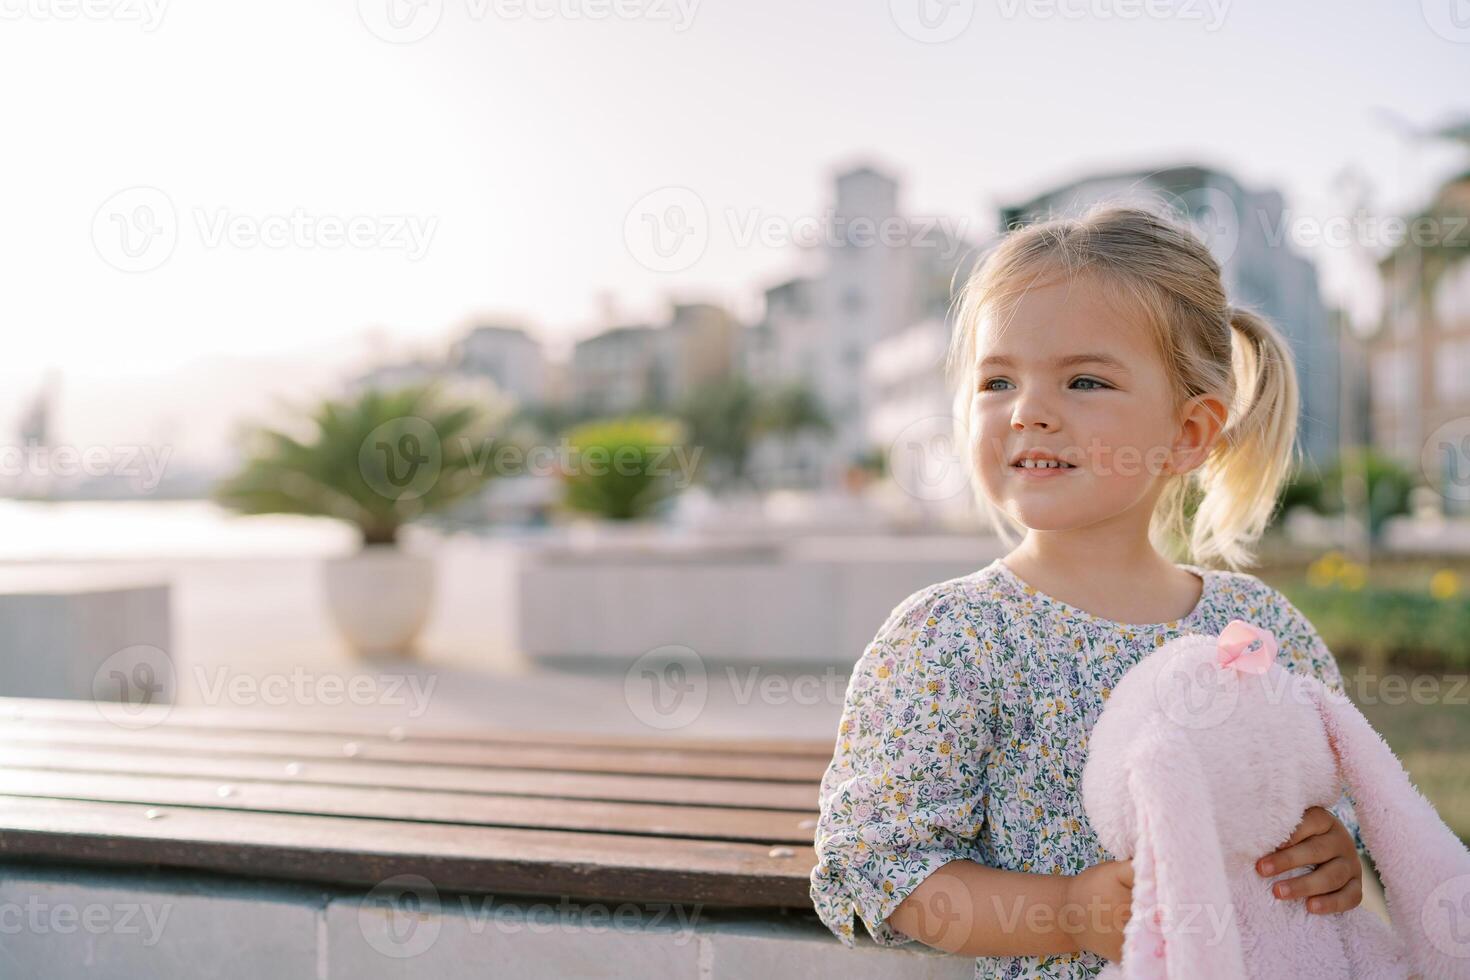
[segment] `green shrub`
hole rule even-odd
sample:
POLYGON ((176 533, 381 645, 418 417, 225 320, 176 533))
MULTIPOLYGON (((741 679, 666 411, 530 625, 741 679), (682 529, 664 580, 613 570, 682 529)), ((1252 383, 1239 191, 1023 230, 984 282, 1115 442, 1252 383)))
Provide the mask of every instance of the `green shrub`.
POLYGON ((564 502, 568 508, 614 520, 628 520, 646 516, 679 489, 686 429, 678 420, 650 415, 592 421, 575 427, 564 435, 572 451, 562 474, 565 487, 564 502))
POLYGON ((1297 505, 1306 505, 1322 515, 1342 514, 1344 507, 1342 487, 1344 471, 1366 479, 1370 532, 1376 539, 1388 518, 1409 512, 1409 494, 1416 482, 1414 474, 1390 457, 1372 449, 1348 451, 1320 472, 1309 466, 1300 467, 1281 491, 1277 512, 1282 513, 1297 505))
POLYGON ((1321 588, 1304 585, 1281 589, 1312 623, 1336 657, 1347 660, 1358 660, 1380 668, 1390 664, 1429 670, 1460 671, 1470 670, 1470 602, 1463 597, 1436 598, 1428 594, 1367 586, 1357 589, 1321 588))

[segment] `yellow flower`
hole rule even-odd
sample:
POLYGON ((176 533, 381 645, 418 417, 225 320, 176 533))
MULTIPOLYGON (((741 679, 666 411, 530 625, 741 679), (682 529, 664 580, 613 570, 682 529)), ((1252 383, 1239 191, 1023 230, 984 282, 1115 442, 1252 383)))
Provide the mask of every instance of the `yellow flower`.
POLYGON ((1331 549, 1309 565, 1307 572, 1307 580, 1312 587, 1323 588, 1331 586, 1338 578, 1346 564, 1345 556, 1339 551, 1331 549))
POLYGON ((1366 570, 1362 565, 1355 563, 1346 563, 1339 573, 1339 578, 1347 590, 1356 591, 1361 590, 1366 583, 1366 570))
POLYGON ((939 746, 939 752, 946 755, 950 753, 952 748, 950 742, 942 742, 939 746))
POLYGON ((885 665, 880 665, 876 671, 877 675, 880 679, 886 678, 891 675, 889 668, 885 665))
POLYGON ((887 893, 891 893, 894 891, 894 887, 893 883, 889 880, 885 880, 883 883, 883 890, 887 893))
POLYGON ((1440 600, 1449 599, 1456 595, 1460 587, 1459 575, 1449 567, 1435 571, 1430 580, 1430 592, 1433 597, 1440 600))

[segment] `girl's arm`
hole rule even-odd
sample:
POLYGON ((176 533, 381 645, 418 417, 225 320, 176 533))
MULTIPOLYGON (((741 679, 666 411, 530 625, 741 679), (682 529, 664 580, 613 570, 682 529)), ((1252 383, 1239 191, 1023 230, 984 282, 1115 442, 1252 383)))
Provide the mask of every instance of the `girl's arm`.
POLYGON ((1050 956, 1088 951, 1114 961, 1121 960, 1122 930, 1129 917, 1133 878, 1131 862, 1103 862, 1075 876, 1041 875, 997 869, 966 861, 953 861, 933 873, 898 906, 887 921, 894 927, 926 944, 956 954, 971 956, 1050 956))
MULTIPOLYGON (((971 617, 970 597, 953 584, 940 583, 915 592, 895 608, 857 662, 848 685, 832 760, 821 781, 810 894, 819 917, 846 946, 854 946, 854 917, 861 920, 876 943, 890 947, 914 941, 915 936, 888 923, 892 913, 915 889, 950 863, 980 860, 978 838, 984 822, 985 770, 992 745, 989 724, 991 707, 989 658, 1000 649, 992 637, 982 635, 971 617)), ((952 917, 940 900, 933 912, 952 917)))

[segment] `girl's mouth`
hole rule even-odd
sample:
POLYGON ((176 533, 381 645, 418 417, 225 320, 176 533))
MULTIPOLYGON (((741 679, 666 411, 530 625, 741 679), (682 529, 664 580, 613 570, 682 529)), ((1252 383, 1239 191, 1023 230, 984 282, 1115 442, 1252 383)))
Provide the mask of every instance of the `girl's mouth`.
POLYGON ((1053 461, 1040 462, 1035 460, 1012 464, 1011 469, 1021 476, 1032 479, 1041 479, 1061 477, 1066 474, 1075 472, 1079 469, 1075 465, 1053 461))

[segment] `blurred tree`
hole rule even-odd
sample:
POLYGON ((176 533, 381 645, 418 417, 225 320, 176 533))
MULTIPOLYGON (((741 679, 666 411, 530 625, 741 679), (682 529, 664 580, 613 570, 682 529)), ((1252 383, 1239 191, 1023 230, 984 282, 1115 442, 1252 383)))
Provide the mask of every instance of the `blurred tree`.
POLYGON ((677 414, 688 426, 690 443, 702 449, 701 474, 709 484, 716 487, 744 482, 749 455, 757 434, 761 410, 761 400, 758 390, 744 376, 734 375, 689 394, 678 407, 677 414))

